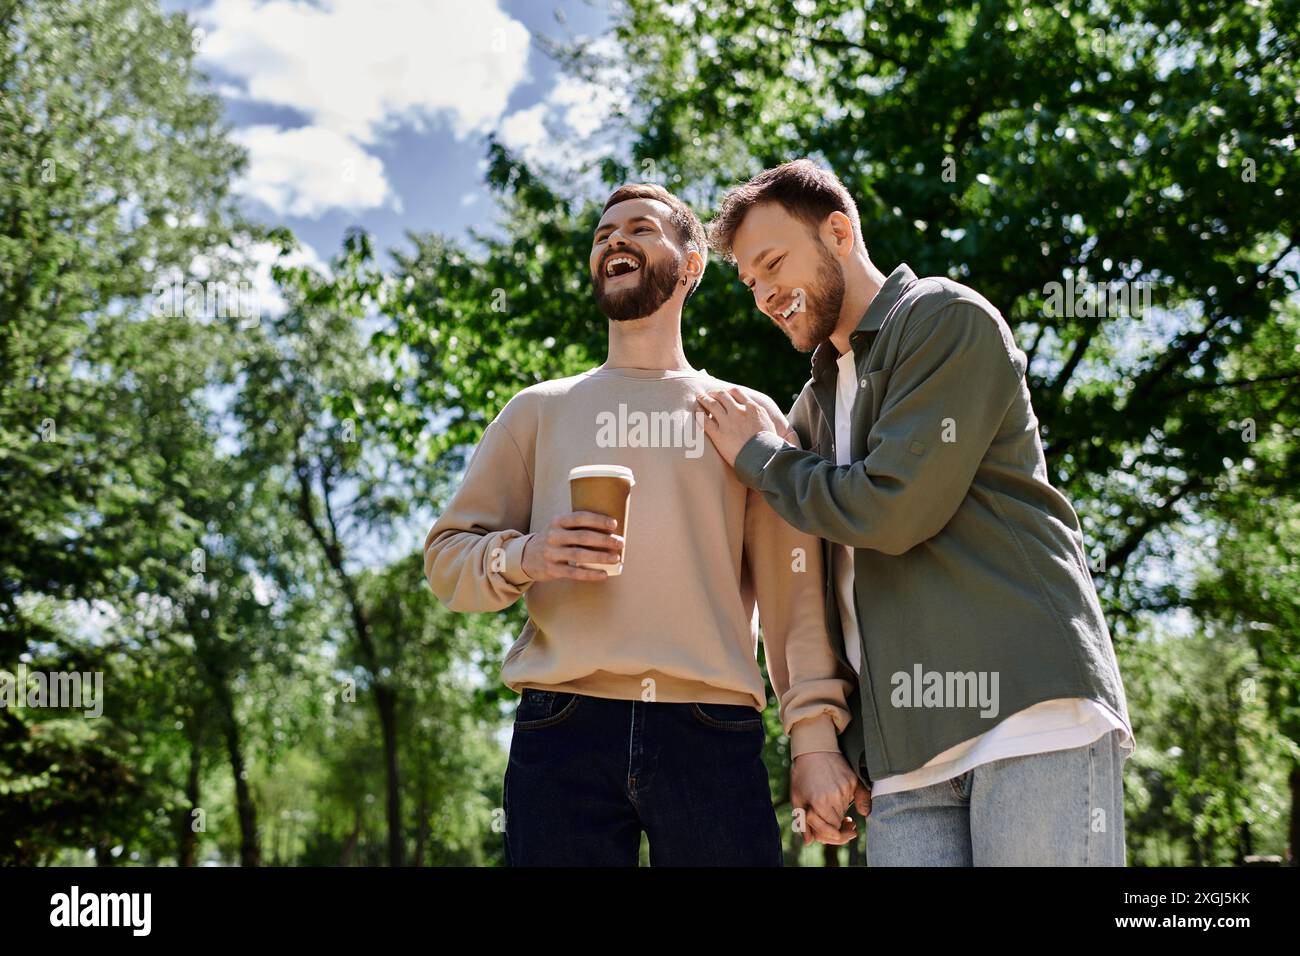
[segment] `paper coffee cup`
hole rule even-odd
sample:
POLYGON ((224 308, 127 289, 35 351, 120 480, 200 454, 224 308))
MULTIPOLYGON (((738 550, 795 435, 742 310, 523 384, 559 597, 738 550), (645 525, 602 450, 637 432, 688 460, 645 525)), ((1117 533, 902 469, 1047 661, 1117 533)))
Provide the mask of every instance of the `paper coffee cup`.
MULTIPOLYGON (((618 524, 612 532, 625 537, 624 557, 626 553, 627 524, 630 506, 630 493, 634 483, 633 471, 625 466, 601 464, 577 466, 569 472, 572 511, 589 511, 615 518, 618 524)), ((609 577, 621 574, 623 565, 621 561, 615 564, 581 563, 577 566, 604 571, 609 577)))

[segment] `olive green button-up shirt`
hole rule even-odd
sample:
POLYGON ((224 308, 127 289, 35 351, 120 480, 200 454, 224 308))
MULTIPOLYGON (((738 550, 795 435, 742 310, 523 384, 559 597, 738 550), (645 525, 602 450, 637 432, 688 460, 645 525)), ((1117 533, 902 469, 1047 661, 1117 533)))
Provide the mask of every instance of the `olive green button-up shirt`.
POLYGON ((739 452, 734 467, 741 482, 760 491, 790 525, 823 538, 824 566, 831 567, 830 542, 851 546, 854 557, 854 598, 860 634, 842 635, 833 577, 827 576, 825 611, 831 642, 849 675, 844 641, 859 641, 861 667, 851 708, 854 719, 839 739, 849 763, 869 780, 913 770, 955 744, 978 736, 1019 710, 1048 699, 1083 696, 1104 703, 1129 724, 1126 698, 1109 634, 1086 561, 1078 518, 1068 501, 1050 483, 1025 376, 1027 361, 998 310, 972 289, 945 278, 918 278, 905 263, 892 272, 850 336, 859 382, 852 409, 850 465, 835 465, 836 349, 828 340, 813 353, 812 375, 787 416, 803 447, 798 448, 767 431, 751 438, 739 452))

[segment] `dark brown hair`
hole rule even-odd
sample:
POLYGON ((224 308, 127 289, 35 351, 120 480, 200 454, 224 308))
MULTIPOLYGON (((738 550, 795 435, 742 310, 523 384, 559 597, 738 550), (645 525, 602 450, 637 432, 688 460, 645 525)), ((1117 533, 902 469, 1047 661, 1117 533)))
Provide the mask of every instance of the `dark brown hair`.
MULTIPOLYGON (((693 210, 681 200, 663 187, 652 183, 638 183, 621 185, 611 194, 602 210, 602 214, 615 204, 632 199, 651 199, 661 201, 671 209, 670 223, 676 228, 680 242, 688 249, 698 252, 707 264, 708 246, 704 228, 693 210)), ((688 291, 687 298, 695 292, 702 279, 702 273, 688 291)))
POLYGON ((709 226, 709 245, 725 260, 734 262, 732 251, 735 234, 750 209, 759 203, 772 202, 779 204, 790 214, 804 221, 815 234, 828 215, 838 210, 850 218, 856 243, 863 243, 859 216, 856 204, 846 188, 834 173, 818 166, 809 159, 799 159, 765 170, 748 182, 729 191, 724 197, 717 215, 709 226))

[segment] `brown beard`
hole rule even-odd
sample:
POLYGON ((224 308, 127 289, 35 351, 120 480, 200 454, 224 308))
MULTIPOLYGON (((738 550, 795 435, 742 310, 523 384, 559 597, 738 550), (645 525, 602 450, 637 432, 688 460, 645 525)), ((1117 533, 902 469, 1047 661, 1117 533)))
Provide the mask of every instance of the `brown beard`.
POLYGON ((805 288, 804 313, 808 342, 807 347, 794 346, 801 352, 812 352, 830 337, 838 322, 843 303, 845 288, 842 267, 824 246, 819 244, 820 261, 816 278, 810 288, 805 288))
POLYGON ((672 295, 680 274, 683 258, 678 252, 671 263, 661 262, 652 264, 642 261, 642 277, 638 285, 633 288, 608 294, 605 290, 606 277, 600 271, 593 275, 593 287, 598 308, 610 321, 624 321, 642 318, 651 314, 661 307, 672 295))

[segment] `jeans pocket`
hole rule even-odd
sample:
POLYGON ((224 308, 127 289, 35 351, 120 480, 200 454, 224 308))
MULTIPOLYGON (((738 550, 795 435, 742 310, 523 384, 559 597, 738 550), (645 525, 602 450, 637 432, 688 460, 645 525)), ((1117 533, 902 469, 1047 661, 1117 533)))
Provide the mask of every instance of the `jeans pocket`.
POLYGON ((688 706, 692 714, 699 722, 713 729, 735 731, 746 731, 761 730, 763 726, 761 715, 752 706, 733 704, 692 703, 688 706))
POLYGON ((534 730, 555 725, 567 719, 576 709, 581 699, 580 695, 574 693, 539 690, 532 688, 524 688, 515 713, 514 730, 534 730))

